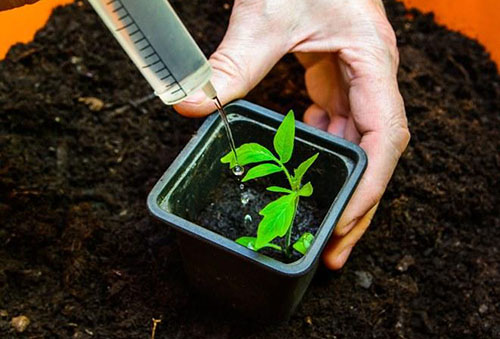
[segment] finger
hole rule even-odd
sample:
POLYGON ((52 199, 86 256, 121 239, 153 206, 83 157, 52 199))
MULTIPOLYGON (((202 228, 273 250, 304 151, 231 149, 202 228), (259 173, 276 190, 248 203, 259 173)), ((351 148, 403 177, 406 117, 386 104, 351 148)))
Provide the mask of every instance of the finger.
MULTIPOLYGON (((296 53, 296 56, 305 68, 305 76, 306 88, 309 96, 314 103, 326 111, 327 111, 331 118, 335 115, 349 117, 349 104, 344 84, 341 76, 341 72, 338 65, 337 56, 331 53, 296 53)), ((345 124, 342 120, 336 118, 333 122, 332 128, 342 121, 343 123, 335 134, 339 134, 345 124)))
POLYGON ((327 130, 330 123, 330 119, 327 112, 316 104, 313 104, 305 111, 303 119, 305 123, 322 130, 327 130))
POLYGON ((347 234, 371 208, 379 202, 391 177, 400 154, 391 147, 393 146, 388 145, 383 134, 374 132, 363 136, 361 140, 360 145, 366 152, 368 159, 368 164, 366 170, 359 183, 346 209, 342 215, 334 233, 341 236, 347 234))
MULTIPOLYGON (((227 32, 222 42, 214 54, 210 57, 209 61, 213 69, 213 74, 210 80, 216 89, 219 100, 224 104, 244 96, 259 83, 262 79, 288 50, 276 40, 275 35, 269 33, 260 35, 254 33, 262 27, 255 27, 247 22, 240 23, 238 19, 233 19, 234 11, 227 32)), ((214 111, 215 107, 213 102, 199 91, 174 107, 180 114, 191 117, 197 117, 204 116, 214 111)))
POLYGON ((294 54, 297 59, 302 65, 305 69, 307 69, 326 58, 330 58, 332 54, 325 52, 316 52, 312 53, 310 52, 306 53, 302 52, 296 52, 294 54))
POLYGON ((395 73, 396 65, 380 66, 370 64, 367 69, 355 69, 357 77, 351 80, 351 87, 349 91, 350 106, 354 125, 361 135, 359 145, 366 153, 368 160, 367 168, 360 182, 340 220, 334 233, 338 235, 345 235, 381 198, 391 177, 399 158, 409 142, 409 135, 403 101, 398 89, 395 73))
POLYGON ((347 121, 344 134, 344 138, 349 141, 356 144, 359 144, 360 142, 361 137, 355 125, 354 120, 352 116, 349 116, 348 120, 347 121))
POLYGON ((333 270, 337 270, 343 267, 349 256, 353 248, 366 231, 369 226, 379 204, 374 205, 368 212, 353 228, 349 233, 344 236, 335 236, 331 239, 323 253, 323 261, 328 268, 333 270))
POLYGON ((340 137, 344 137, 345 131, 347 124, 348 119, 346 116, 337 114, 331 114, 330 117, 330 123, 327 129, 328 132, 335 135, 340 137))
MULTIPOLYGON (((345 137, 344 133, 348 124, 349 120, 344 116, 335 114, 331 115, 326 111, 316 104, 312 104, 306 111, 304 114, 304 122, 319 129, 327 131, 331 133, 340 137, 345 137)), ((356 132, 350 131, 350 134, 354 136, 353 138, 354 140, 356 135, 358 136, 360 135, 356 132)), ((352 123, 351 121, 351 125, 354 126, 352 123)))

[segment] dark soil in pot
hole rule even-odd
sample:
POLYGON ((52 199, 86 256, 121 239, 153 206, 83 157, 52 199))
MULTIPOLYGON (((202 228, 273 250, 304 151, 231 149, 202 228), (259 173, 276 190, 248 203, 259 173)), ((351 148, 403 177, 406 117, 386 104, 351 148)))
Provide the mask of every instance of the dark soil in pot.
MULTIPOLYGON (((199 213, 196 223, 224 236, 234 240, 242 236, 256 236, 257 226, 262 217, 258 212, 266 205, 280 196, 276 193, 266 191, 266 187, 274 185, 270 178, 261 178, 256 181, 240 184, 240 180, 229 172, 224 178, 222 184, 209 194, 208 201, 212 201, 199 213)), ((293 227, 292 244, 305 232, 316 233, 327 210, 320 209, 313 199, 302 198, 300 201, 293 227)), ((291 258, 287 258, 283 253, 270 249, 264 249, 259 252, 286 263, 294 262, 303 256, 294 250, 291 258)), ((286 248, 284 238, 272 242, 286 248)), ((275 174, 271 178, 276 178, 275 174)))
MULTIPOLYGON (((319 272, 289 325, 261 328, 202 303, 188 288, 174 234, 149 216, 145 203, 147 193, 196 130, 200 121, 181 118, 157 99, 135 106, 129 103, 152 93, 149 87, 85 1, 57 10, 32 44, 14 46, 0 66, 0 338, 28 337, 131 338, 146 337, 151 329, 151 317, 163 319, 157 329, 157 338, 236 337, 269 338, 400 337, 417 338, 440 337, 499 337, 500 269, 498 259, 500 236, 499 198, 500 140, 500 82, 497 70, 479 44, 434 24, 431 16, 405 11, 401 5, 389 0, 386 8, 398 35, 401 56, 400 81, 413 138, 395 173, 371 226, 342 272, 319 272), (22 313, 32 322, 21 336, 12 331, 9 319, 22 313), (94 112, 79 98, 97 97, 105 106, 94 112)), ((280 112, 293 108, 298 114, 308 106, 300 65, 288 55, 246 99, 280 112)), ((213 51, 224 34, 231 6, 222 1, 171 1, 207 54, 213 51)))

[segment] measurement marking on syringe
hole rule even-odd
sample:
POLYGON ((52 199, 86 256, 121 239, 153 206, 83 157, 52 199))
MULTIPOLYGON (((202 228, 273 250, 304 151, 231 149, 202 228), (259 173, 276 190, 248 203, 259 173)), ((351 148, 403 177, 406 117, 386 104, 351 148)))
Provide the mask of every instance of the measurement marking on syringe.
POLYGON ((117 21, 127 20, 129 18, 130 22, 115 30, 118 32, 124 30, 128 35, 130 37, 139 33, 143 36, 132 42, 136 45, 144 41, 147 43, 137 50, 143 53, 149 53, 145 56, 143 56, 144 60, 154 57, 156 55, 158 59, 142 67, 144 69, 149 68, 158 64, 161 64, 160 68, 153 70, 154 73, 159 74, 166 71, 169 74, 164 74, 160 81, 164 81, 170 77, 174 80, 164 86, 167 89, 177 84, 178 88, 171 92, 171 95, 182 91, 183 95, 181 98, 187 96, 187 93, 186 93, 170 70, 144 33, 122 2, 121 0, 112 0, 107 3, 107 5, 111 5, 117 3, 117 7, 112 9, 112 12, 120 16, 117 21), (131 27, 135 25, 132 32, 128 32, 127 28, 131 27), (123 9, 123 13, 117 13, 117 12, 123 9), (150 51, 146 52, 150 47, 150 51))
POLYGON ((121 4, 120 6, 112 10, 113 13, 115 13, 124 8, 123 4, 122 6, 121 4))
POLYGON ((121 21, 130 15, 127 13, 117 19, 119 21, 121 21))
POLYGON ((129 27, 135 24, 135 22, 131 21, 133 22, 131 22, 128 24, 117 29, 116 31, 120 31, 129 27))
POLYGON ((154 62, 145 66, 142 67, 144 68, 148 68, 157 64, 163 61, 160 60, 162 59, 159 59, 154 62))
POLYGON ((144 57, 144 59, 147 59, 151 57, 152 56, 156 55, 156 52, 154 52, 144 57))
POLYGON ((132 42, 135 44, 136 44, 144 40, 146 40, 146 38, 144 35, 143 37, 135 41, 132 42))
POLYGON ((140 31, 142 30, 138 29, 133 32, 129 33, 130 38, 131 37, 139 32, 142 32, 140 31))

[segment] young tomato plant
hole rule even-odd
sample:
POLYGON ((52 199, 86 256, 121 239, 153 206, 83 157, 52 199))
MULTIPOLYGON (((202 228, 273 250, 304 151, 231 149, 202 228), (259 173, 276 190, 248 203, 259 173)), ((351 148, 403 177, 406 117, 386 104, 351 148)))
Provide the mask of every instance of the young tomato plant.
POLYGON ((267 190, 282 194, 280 197, 266 205, 259 213, 263 217, 258 226, 256 237, 246 236, 238 238, 236 242, 253 250, 257 251, 263 248, 271 248, 283 252, 287 257, 291 256, 292 248, 304 255, 314 239, 311 233, 305 232, 292 246, 291 241, 292 229, 300 197, 310 197, 314 191, 311 182, 302 185, 302 180, 306 172, 318 157, 318 152, 300 164, 291 175, 285 165, 292 157, 295 135, 295 123, 294 114, 291 109, 278 128, 274 137, 273 144, 277 157, 267 148, 257 143, 246 143, 236 149, 238 164, 232 151, 221 158, 221 163, 228 163, 231 169, 237 165, 244 166, 251 164, 258 164, 248 170, 241 182, 244 182, 279 172, 283 172, 289 183, 289 188, 274 186, 267 187, 267 190), (285 236, 285 248, 272 243, 274 239, 285 236))

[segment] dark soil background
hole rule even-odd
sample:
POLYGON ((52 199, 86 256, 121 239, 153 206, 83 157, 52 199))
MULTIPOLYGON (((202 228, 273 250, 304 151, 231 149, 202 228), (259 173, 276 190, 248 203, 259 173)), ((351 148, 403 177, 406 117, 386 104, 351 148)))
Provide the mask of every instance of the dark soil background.
MULTIPOLYGON (((156 338, 347 338, 351 337, 406 338, 450 337, 455 338, 500 337, 500 219, 499 215, 500 121, 500 79, 496 68, 479 44, 434 24, 432 16, 405 11, 403 5, 387 0, 387 11, 396 29, 401 50, 400 82, 412 133, 412 141, 400 163, 370 229, 341 272, 319 271, 300 307, 288 324, 268 328, 254 325, 201 302, 187 286, 173 232, 148 216, 145 200, 149 190, 202 122, 181 117, 155 99, 142 103, 136 101, 151 94, 151 90, 88 4, 81 2, 56 10, 45 28, 38 33, 33 43, 13 47, 0 67, 0 338, 147 338, 153 318, 161 318, 156 338), (12 317, 25 314, 32 322, 20 336, 9 325, 12 317)), ((300 113, 308 104, 299 64, 288 55, 247 99, 283 113, 291 108, 300 113)), ((212 52, 222 38, 232 5, 223 1, 176 1, 171 1, 206 53, 212 52)))

